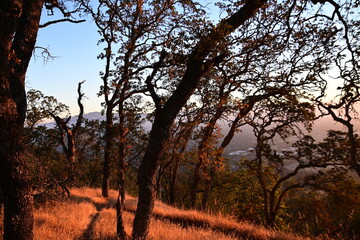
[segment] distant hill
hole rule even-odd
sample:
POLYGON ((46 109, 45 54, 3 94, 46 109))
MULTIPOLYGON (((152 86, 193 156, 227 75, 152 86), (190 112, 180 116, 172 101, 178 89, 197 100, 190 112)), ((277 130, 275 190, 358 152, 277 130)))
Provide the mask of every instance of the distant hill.
MULTIPOLYGON (((89 120, 96 120, 105 121, 106 119, 105 115, 102 115, 101 112, 91 112, 83 115, 83 117, 89 120)), ((48 127, 46 128, 51 128, 55 127, 56 123, 51 119, 49 119, 45 121, 42 123, 38 125, 42 125, 48 127)), ((75 124, 78 118, 78 115, 74 116, 72 116, 69 122, 69 124, 75 124)), ((151 123, 147 121, 148 122, 145 122, 143 127, 147 130, 149 131, 151 128, 151 123)), ((143 116, 141 117, 145 118, 146 116, 146 114, 142 114, 143 116)), ((116 117, 116 114, 113 115, 116 117)))
MULTIPOLYGON (((248 156, 252 154, 251 150, 255 147, 256 141, 254 134, 250 126, 245 126, 241 128, 241 132, 235 134, 234 138, 225 151, 225 156, 231 159, 238 159, 242 156, 248 156)), ((345 127, 342 124, 334 122, 331 116, 326 116, 315 121, 312 130, 309 134, 317 141, 322 141, 326 136, 328 130, 333 130, 346 131, 345 127)), ((291 144, 296 141, 296 137, 290 137, 286 140, 289 142, 285 142, 278 137, 274 139, 274 144, 273 148, 280 150, 291 150, 291 144)), ((355 121, 355 129, 360 129, 360 121, 355 121)), ((223 128, 227 130, 227 127, 223 128)))
MULTIPOLYGON (((84 114, 83 117, 89 120, 101 120, 99 121, 105 120, 105 116, 103 115, 99 112, 89 112, 91 113, 84 114)), ((55 127, 56 124, 54 120, 52 119, 48 119, 39 124, 40 125, 48 127, 46 128, 51 128, 55 127)), ((76 116, 72 116, 69 122, 71 124, 75 124, 78 118, 77 114, 76 116)))
MULTIPOLYGON (((231 159, 237 159, 242 156, 248 156, 252 154, 252 149, 256 146, 255 137, 250 126, 243 126, 238 133, 236 133, 232 141, 229 145, 225 150, 225 156, 231 159)), ((342 124, 334 122, 331 116, 326 116, 315 121, 312 132, 308 133, 313 136, 317 141, 320 141, 326 137, 328 130, 336 130, 347 131, 342 124)), ((276 138, 275 141, 274 149, 284 150, 288 150, 291 148, 291 144, 297 139, 289 137, 288 142, 284 142, 281 138, 276 138)), ((98 112, 91 112, 83 115, 85 119, 92 120, 105 120, 105 116, 98 112)), ((45 126, 52 129, 55 125, 55 121, 48 121, 39 125, 45 126)), ((146 120, 143 126, 146 131, 150 131, 152 123, 146 120)), ((225 121, 221 123, 222 124, 223 134, 226 134, 229 128, 225 121)), ((70 120, 70 124, 75 124, 78 116, 73 116, 70 120)), ((360 121, 355 121, 355 129, 360 129, 360 121)), ((143 118, 145 118, 147 114, 143 114, 143 118)))

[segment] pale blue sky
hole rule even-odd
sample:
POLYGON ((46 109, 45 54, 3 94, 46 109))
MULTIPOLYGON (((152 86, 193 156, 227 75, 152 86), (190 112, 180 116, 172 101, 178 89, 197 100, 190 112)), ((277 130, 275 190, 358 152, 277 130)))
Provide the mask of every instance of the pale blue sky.
MULTIPOLYGON (((44 63, 42 56, 33 57, 31 61, 28 69, 26 85, 28 89, 33 88, 42 91, 45 95, 54 96, 61 102, 69 106, 72 115, 78 115, 77 98, 77 85, 79 81, 87 80, 83 85, 83 91, 87 98, 84 102, 85 108, 85 112, 100 111, 101 109, 100 103, 103 99, 96 97, 101 83, 99 72, 103 67, 104 63, 96 58, 102 49, 97 44, 99 37, 96 27, 88 20, 83 23, 75 24, 66 22, 53 25, 40 29, 36 45, 42 47, 48 48, 51 54, 57 57, 44 63)), ((41 22, 43 23, 49 18, 45 13, 41 22)), ((34 55, 40 55, 40 49, 34 55)))
MULTIPOLYGON (((96 58, 101 51, 102 46, 96 46, 100 37, 94 24, 89 17, 86 22, 77 24, 66 22, 51 25, 45 28, 40 28, 36 45, 42 47, 48 48, 51 54, 57 57, 44 63, 42 56, 33 57, 28 68, 26 83, 27 89, 37 89, 49 96, 53 96, 63 103, 70 107, 71 115, 78 115, 77 96, 77 85, 79 81, 87 80, 83 85, 83 91, 87 97, 84 101, 85 112, 101 111, 102 108, 100 104, 104 101, 102 97, 97 97, 101 83, 101 79, 98 73, 104 69, 104 62, 96 58)), ((42 15, 41 24, 48 21, 63 18, 56 10, 54 16, 48 16, 45 9, 42 15)), ((208 6, 208 10, 210 10, 210 0, 199 1, 208 6)), ((37 50, 35 56, 40 55, 41 51, 37 50)))
MULTIPOLYGON (((48 48, 51 54, 57 57, 44 63, 42 56, 33 57, 29 65, 26 82, 27 89, 33 88, 41 91, 46 95, 53 96, 63 103, 69 106, 72 115, 78 115, 77 98, 77 85, 79 81, 87 80, 83 85, 83 91, 88 99, 84 99, 85 112, 101 111, 101 107, 102 97, 98 98, 97 95, 101 82, 99 75, 104 66, 104 62, 97 59, 97 55, 101 52, 101 46, 97 46, 99 36, 95 24, 88 19, 83 23, 76 24, 65 22, 56 24, 40 29, 36 45, 42 47, 48 48)), ((45 9, 42 18, 41 23, 51 20, 61 18, 61 16, 47 16, 45 9)), ((217 14, 214 10, 212 18, 217 18, 217 14)), ((201 1, 206 4, 213 1, 207 0, 201 1)), ((215 8, 208 5, 208 11, 215 8)), ((35 53, 40 56, 40 50, 35 53)))

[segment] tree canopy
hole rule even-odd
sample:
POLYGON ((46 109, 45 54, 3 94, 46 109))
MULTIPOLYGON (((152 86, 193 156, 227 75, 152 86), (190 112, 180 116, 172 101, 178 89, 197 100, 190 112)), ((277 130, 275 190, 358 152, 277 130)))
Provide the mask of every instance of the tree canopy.
MULTIPOLYGON (((126 191, 132 191, 139 196, 131 235, 131 239, 147 239, 152 214, 156 198, 189 208, 238 214, 238 219, 248 219, 273 227, 285 228, 287 224, 300 232, 312 234, 323 234, 326 223, 339 224, 311 211, 298 201, 321 202, 334 205, 340 196, 352 201, 346 212, 359 212, 355 206, 359 201, 350 196, 351 189, 357 189, 359 183, 353 175, 360 176, 360 164, 358 154, 359 139, 355 127, 359 97, 359 1, 311 0, 272 0, 222 1, 215 4, 221 14, 217 22, 208 16, 208 8, 203 1, 159 0, 40 1, 0 1, 0 132, 1 186, 4 197, 4 239, 33 239, 33 198, 59 188, 71 194, 65 183, 69 179, 76 184, 89 184, 102 188, 102 197, 108 197, 110 188, 118 189, 117 210, 117 238, 128 239, 122 218, 126 191), (25 74, 34 49, 39 28, 62 22, 79 23, 85 20, 73 17, 78 13, 91 21, 96 27, 99 34, 98 44, 103 48, 98 57, 104 65, 99 75, 100 88, 98 95, 103 101, 104 122, 84 120, 82 81, 78 86, 79 115, 75 124, 70 127, 70 117, 63 119, 61 115, 69 109, 51 96, 46 96, 38 90, 25 91, 25 74), (254 141, 243 157, 229 159, 226 150, 237 134, 247 127, 251 129, 254 141), (345 132, 330 131, 321 142, 316 142, 310 132, 314 122, 327 115, 344 126, 345 132), (306 220, 301 230, 290 224, 297 215, 314 217, 316 223, 306 220), (57 124, 58 133, 39 124, 41 120, 52 116, 57 124), (39 24, 43 9, 52 17, 57 10, 64 17, 39 24), (330 78, 337 82, 336 96, 328 97, 330 78), (336 186, 343 180, 350 184, 349 190, 339 185, 340 193, 334 193, 336 186), (280 142, 292 147, 288 151, 277 149, 280 142), (66 158, 68 169, 58 168, 66 158), (228 197, 221 196, 229 189, 235 189, 228 197), (146 121, 152 124, 147 132, 143 126, 146 121), (296 199, 289 199, 289 193, 296 193, 296 199), (319 192, 324 193, 318 199, 314 196, 319 192), (39 184, 40 179, 46 179, 46 184, 39 184)), ((315 208, 332 216, 342 218, 331 207, 327 210, 315 208)), ((350 231, 342 231, 329 227, 336 234, 348 235, 350 231)), ((346 222, 353 229, 359 221, 346 222)), ((243 146, 250 144, 240 141, 243 146)))

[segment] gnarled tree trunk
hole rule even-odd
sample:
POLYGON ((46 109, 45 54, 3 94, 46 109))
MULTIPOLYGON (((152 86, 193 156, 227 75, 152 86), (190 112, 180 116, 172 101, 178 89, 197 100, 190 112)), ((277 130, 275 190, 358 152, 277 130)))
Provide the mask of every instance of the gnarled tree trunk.
POLYGON ((202 76, 212 64, 216 64, 216 62, 207 61, 206 59, 209 53, 228 35, 254 15, 257 10, 267 1, 265 0, 252 0, 246 2, 242 8, 227 19, 223 21, 211 31, 208 35, 203 37, 195 47, 189 57, 187 63, 187 68, 182 79, 174 92, 162 108, 157 109, 147 148, 142 162, 139 169, 138 179, 139 189, 139 196, 137 209, 134 221, 132 235, 133 239, 146 239, 148 234, 150 219, 153 210, 155 198, 155 174, 159 159, 165 144, 169 137, 170 128, 174 120, 181 109, 185 104, 196 88, 202 76))
POLYGON ((77 88, 78 96, 78 100, 77 100, 79 108, 79 114, 76 123, 73 127, 69 127, 68 124, 71 118, 70 116, 65 120, 54 114, 55 113, 49 112, 49 113, 54 119, 58 127, 60 134, 59 140, 67 159, 69 165, 67 181, 69 181, 73 184, 75 181, 78 174, 76 155, 76 146, 75 139, 77 132, 83 121, 84 107, 82 103, 82 98, 84 97, 84 93, 81 92, 81 85, 86 81, 78 82, 78 90, 77 88))
POLYGON ((25 76, 35 43, 39 26, 41 11, 43 4, 43 0, 24 1, 17 0, 13 1, 0 1, 0 124, 1 128, 0 135, 0 165, 1 185, 4 195, 4 239, 9 240, 29 240, 33 239, 33 200, 29 172, 24 154, 24 125, 26 110, 25 76))

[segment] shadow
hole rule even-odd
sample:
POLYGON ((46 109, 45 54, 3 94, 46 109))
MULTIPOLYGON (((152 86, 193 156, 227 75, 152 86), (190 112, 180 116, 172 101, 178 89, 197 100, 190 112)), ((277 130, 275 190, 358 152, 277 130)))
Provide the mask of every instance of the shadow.
POLYGON ((96 208, 97 211, 100 211, 105 208, 106 209, 115 208, 116 200, 115 198, 107 198, 105 203, 100 203, 96 202, 92 199, 88 197, 79 196, 73 195, 71 195, 70 200, 77 203, 80 203, 84 202, 93 204, 96 208))
MULTIPOLYGON (((205 221, 175 216, 164 215, 156 213, 153 213, 152 216, 155 219, 170 223, 176 224, 184 228, 193 227, 206 230, 211 230, 222 233, 225 235, 241 239, 254 240, 263 239, 262 237, 258 237, 254 236, 251 230, 247 229, 240 229, 233 227, 215 226, 205 221)), ((97 221, 99 217, 100 213, 103 209, 115 208, 116 199, 112 198, 108 198, 105 203, 98 203, 88 197, 87 197, 73 195, 69 198, 73 201, 79 203, 83 202, 87 202, 92 204, 96 207, 97 213, 93 214, 90 222, 80 237, 75 240, 101 240, 94 237, 94 228, 97 221)), ((137 205, 137 199, 127 199, 125 205, 124 211, 134 214, 137 211, 132 208, 137 205)), ((277 238, 270 237, 269 240, 273 240, 277 238)), ((111 239, 117 239, 115 235, 114 238, 108 238, 111 239)))
MULTIPOLYGON (((265 236, 254 236, 252 230, 246 229, 241 229, 233 227, 215 226, 205 221, 193 219, 190 219, 182 217, 164 215, 156 213, 152 213, 152 218, 165 222, 175 224, 183 228, 194 227, 200 229, 206 230, 210 230, 221 233, 230 237, 234 237, 239 239, 254 240, 263 240, 265 236)), ((280 240, 276 237, 272 237, 270 236, 265 239, 268 240, 280 240)), ((132 209, 123 209, 126 211, 135 214, 136 211, 132 209)))
POLYGON ((98 211, 97 213, 93 215, 91 220, 87 227, 79 238, 75 239, 78 240, 93 240, 94 238, 94 228, 97 220, 98 220, 100 214, 98 211))
POLYGON ((74 240, 96 240, 94 235, 95 235, 94 229, 97 221, 100 215, 100 213, 103 209, 107 209, 114 208, 115 206, 116 200, 113 198, 108 198, 105 203, 99 203, 88 197, 79 196, 73 195, 70 196, 70 201, 77 202, 75 203, 80 203, 84 202, 93 204, 95 207, 97 211, 96 213, 92 215, 90 222, 85 229, 80 237, 79 237, 74 240))

